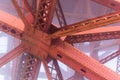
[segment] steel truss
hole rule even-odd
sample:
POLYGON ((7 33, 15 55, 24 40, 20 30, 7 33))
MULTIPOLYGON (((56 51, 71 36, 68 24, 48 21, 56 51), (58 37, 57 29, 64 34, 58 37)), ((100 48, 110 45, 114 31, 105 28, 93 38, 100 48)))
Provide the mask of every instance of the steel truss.
POLYGON ((17 58, 17 62, 15 63, 17 64, 16 69, 16 73, 14 73, 14 77, 15 75, 14 80, 37 80, 38 75, 41 62, 40 60, 39 60, 34 56, 30 54, 25 53, 23 54, 17 58))
MULTIPOLYGON (((29 22, 28 20, 21 10, 20 6, 16 0, 12 0, 13 3, 20 17, 23 21, 25 25, 25 29, 20 29, 19 30, 19 26, 12 26, 15 29, 15 32, 19 31, 20 30, 23 32, 24 32, 20 38, 21 41, 22 39, 22 45, 18 50, 22 48, 26 49, 27 48, 26 52, 31 54, 35 56, 31 56, 29 55, 27 56, 25 55, 24 57, 25 61, 20 62, 24 67, 23 66, 24 70, 20 73, 23 73, 24 75, 24 76, 20 74, 19 75, 23 76, 24 79, 28 79, 32 80, 34 77, 36 80, 35 74, 38 74, 35 69, 35 67, 36 69, 35 65, 38 66, 37 63, 36 58, 33 57, 36 56, 39 60, 43 61, 44 66, 46 71, 47 76, 49 80, 52 80, 52 71, 56 70, 55 71, 57 73, 55 78, 56 79, 60 79, 60 75, 58 73, 60 73, 60 71, 56 71, 60 69, 58 69, 58 65, 53 59, 52 64, 49 66, 47 60, 46 62, 46 57, 47 59, 48 55, 55 59, 57 59, 61 61, 72 68, 80 74, 85 76, 91 80, 118 80, 120 79, 119 75, 114 72, 111 70, 110 70, 100 63, 92 58, 79 51, 69 44, 64 41, 55 38, 57 38, 62 36, 66 36, 69 34, 67 33, 72 34, 82 31, 98 27, 109 24, 115 22, 119 21, 120 17, 120 12, 118 12, 103 16, 92 19, 74 24, 67 27, 65 27, 54 33, 50 35, 43 32, 47 32, 49 29, 50 24, 51 26, 51 21, 53 16, 54 8, 55 8, 56 0, 51 0, 53 1, 47 0, 38 0, 39 5, 38 5, 37 9, 37 13, 35 18, 35 22, 33 26, 32 25, 30 22, 33 22, 34 18, 32 14, 29 15, 30 19, 32 19, 33 20, 29 22), (83 27, 84 25, 84 28, 80 28, 81 26, 83 27), (31 73, 35 70, 35 73, 31 73), (53 63, 54 66, 52 66, 53 63), (41 25, 38 24, 43 24, 41 25), (47 22, 48 20, 48 24, 47 22), (53 39, 54 37, 54 41, 53 39)), ((6 33, 10 34, 13 33, 15 34, 13 36, 17 34, 15 33, 11 31, 11 26, 9 26, 7 27, 10 27, 10 33, 6 31, 6 33)), ((3 60, 2 57, 0 61, 4 61, 7 59, 7 55, 3 60)), ((6 22, 3 18, 2 22, 6 22)), ((1 66, 4 64, 0 63, 1 66)), ((31 13, 29 10, 28 13, 31 13)), ((4 16, 6 16, 5 13, 4 16)), ((10 22, 7 23, 10 24, 10 22)), ((9 56, 11 55, 9 54, 8 54, 9 56)))
MULTIPOLYGON (((47 65, 46 65, 48 69, 48 71, 51 73, 49 73, 51 76, 52 80, 63 80, 63 78, 59 67, 58 62, 56 59, 49 57, 47 58, 51 58, 49 59, 51 60, 47 61, 47 65)), ((45 62, 43 62, 43 63, 45 67, 45 62)))
POLYGON ((56 4, 56 0, 38 0, 38 2, 37 11, 35 15, 36 15, 35 18, 34 27, 45 32, 47 32, 48 31, 51 24, 54 12, 56 4))
POLYGON ((20 45, 14 49, 13 50, 9 52, 1 58, 0 59, 0 67, 1 67, 15 58, 21 54, 25 51, 25 48, 22 47, 22 45, 20 45))
POLYGON ((88 30, 95 28, 96 28, 110 24, 117 22, 119 22, 120 18, 120 12, 116 12, 112 13, 98 17, 84 21, 79 22, 74 24, 68 25, 62 28, 56 32, 51 35, 51 38, 54 38, 52 39, 64 36, 67 36, 72 35, 76 33, 88 30))
POLYGON ((66 42, 71 43, 75 43, 86 42, 97 41, 104 40, 115 39, 119 39, 120 37, 120 31, 114 31, 112 32, 103 32, 99 33, 87 34, 83 34, 68 36, 65 40, 66 42))
POLYGON ((115 52, 110 55, 109 55, 106 57, 100 60, 100 62, 104 64, 105 63, 116 57, 120 55, 120 50, 119 50, 115 52))

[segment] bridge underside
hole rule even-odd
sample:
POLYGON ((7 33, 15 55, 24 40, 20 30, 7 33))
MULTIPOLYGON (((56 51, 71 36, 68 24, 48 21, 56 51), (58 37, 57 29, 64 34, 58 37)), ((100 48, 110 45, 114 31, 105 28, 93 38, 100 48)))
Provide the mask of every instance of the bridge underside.
POLYGON ((120 78, 119 74, 120 70, 120 42, 119 38, 120 38, 120 17, 119 6, 120 2, 116 0, 85 0, 42 0, 5 0, 0 2, 0 80, 90 80, 119 80, 120 78))

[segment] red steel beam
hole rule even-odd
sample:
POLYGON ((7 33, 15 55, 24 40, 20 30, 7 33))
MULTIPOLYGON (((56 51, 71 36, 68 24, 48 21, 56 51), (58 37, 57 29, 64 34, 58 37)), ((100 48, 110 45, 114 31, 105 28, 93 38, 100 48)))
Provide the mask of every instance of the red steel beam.
POLYGON ((41 61, 36 57, 30 54, 25 53, 23 54, 15 60, 17 61, 16 64, 17 65, 15 70, 16 70, 14 73, 14 80, 29 80, 29 79, 33 80, 37 80, 38 76, 41 63, 41 61))
POLYGON ((11 15, 8 13, 4 11, 0 10, 0 21, 2 25, 2 22, 8 25, 17 29, 18 30, 23 31, 24 29, 24 24, 21 19, 18 18, 12 15, 11 15), (14 23, 14 24, 13 25, 13 23, 14 23))
POLYGON ((49 29, 52 22, 53 17, 56 4, 56 1, 58 0, 38 0, 38 4, 36 14, 35 16, 34 27, 45 32, 47 32, 49 29))
POLYGON ((52 67, 55 67, 56 73, 57 78, 59 78, 59 80, 63 80, 63 77, 61 72, 60 69, 58 62, 56 59, 53 59, 53 64, 54 66, 52 67))
POLYGON ((55 40, 52 45, 50 49, 50 55, 55 58, 61 61, 75 70, 81 74, 85 76, 91 80, 119 80, 120 78, 120 76, 118 74, 104 66, 104 65, 90 57, 84 54, 84 53, 79 51, 69 44, 65 42, 59 41, 61 40, 55 40))
POLYGON ((104 32, 100 33, 86 34, 76 35, 68 36, 65 40, 66 42, 71 43, 75 43, 86 42, 97 41, 104 40, 115 39, 119 39, 120 37, 120 31, 114 31, 112 32, 104 32))
POLYGON ((93 1, 103 5, 107 7, 111 8, 115 10, 120 11, 120 1, 118 0, 91 0, 93 1))
POLYGON ((9 14, 6 12, 0 10, 0 30, 6 33, 15 37, 16 38, 21 39, 24 29, 24 25, 22 21, 20 21, 22 20, 14 16, 9 14), (13 23, 14 23, 14 24, 13 25, 13 23))
POLYGON ((102 59, 99 61, 103 64, 107 62, 120 55, 120 50, 119 50, 115 52, 102 59))
POLYGON ((22 0, 22 4, 23 3, 26 10, 27 11, 33 16, 34 16, 33 12, 29 3, 28 0, 22 0))
POLYGON ((15 37, 16 38, 21 39, 23 32, 23 31, 16 29, 16 28, 6 24, 2 22, 0 22, 0 30, 10 35, 15 37))
MULTIPOLYGON (((25 26, 25 30, 30 30, 31 28, 31 24, 30 24, 33 20, 32 19, 34 19, 32 14, 32 17, 31 14, 31 12, 28 12, 28 16, 29 14, 31 17, 28 18, 32 18, 30 19, 28 19, 26 18, 24 12, 23 14, 23 10, 21 10, 22 6, 23 5, 19 5, 18 2, 19 1, 13 0, 12 1, 13 5, 14 5, 19 16, 22 20, 25 26), (30 20, 32 21, 29 21, 30 20)), ((27 8, 22 8, 25 10, 27 8)))
POLYGON ((9 52, 1 58, 0 59, 0 67, 1 67, 15 58, 21 54, 25 51, 25 48, 21 45, 20 45, 14 49, 13 50, 9 52))
POLYGON ((49 69, 48 63, 44 60, 42 61, 43 63, 43 65, 45 69, 45 71, 47 75, 48 80, 52 80, 52 76, 49 69))
POLYGON ((60 3, 60 0, 57 0, 56 8, 55 9, 56 13, 59 23, 60 27, 63 27, 67 25, 63 11, 60 3))
POLYGON ((96 28, 110 24, 117 22, 119 22, 120 20, 120 12, 113 12, 115 13, 111 13, 106 15, 100 16, 95 18, 80 22, 69 25, 62 28, 56 32, 49 36, 52 36, 50 37, 54 39, 55 38, 61 37, 64 36, 72 35, 76 33, 81 32, 95 28, 96 28))
MULTIPOLYGON (((38 30, 35 31, 37 32, 35 32, 33 37, 31 37, 32 35, 32 31, 34 31, 34 28, 31 28, 31 30, 25 32, 24 31, 24 25, 22 21, 18 18, 7 13, 3 11, 0 11, 0 15, 1 19, 0 17, 1 24, 0 29, 1 30, 11 35, 20 39, 24 42, 24 41, 27 42, 27 45, 35 47, 34 48, 34 50, 36 54, 41 50, 37 50, 36 52, 36 49, 38 49, 38 44, 40 48, 41 45, 45 50, 49 48, 48 45, 49 43, 50 42, 49 38, 47 38, 48 36, 48 35, 38 30), (46 46, 47 45, 48 46, 46 48, 45 45, 46 46), (46 39, 47 41, 47 43, 46 43, 46 39), (32 43, 30 42, 33 41, 32 43), (24 34, 22 33, 24 32, 24 34), (44 46, 45 43, 46 45, 45 44, 44 46)), ((30 51, 33 52, 33 50, 30 51)))
MULTIPOLYGON (((64 42, 58 41, 58 42, 52 45, 51 44, 50 52, 52 53, 50 53, 53 57, 58 59, 70 66, 77 71, 82 74, 93 80, 119 80, 120 78, 118 75, 107 68, 103 66, 103 65, 91 58, 85 55, 81 52, 80 52, 72 47, 72 46, 64 42), (97 66, 95 67, 89 63, 95 64, 97 66), (104 73, 100 70, 102 70, 106 73, 104 73), (77 55, 72 54, 74 53, 77 55), (108 72, 109 74, 109 75, 107 74, 108 72), (88 61, 90 62, 85 62, 88 61)), ((34 42, 33 40, 32 42, 34 42)))
POLYGON ((61 72, 60 69, 59 65, 57 60, 49 56, 48 57, 47 59, 46 59, 48 67, 49 67, 50 73, 52 75, 52 79, 59 80, 63 80, 63 77, 61 72))

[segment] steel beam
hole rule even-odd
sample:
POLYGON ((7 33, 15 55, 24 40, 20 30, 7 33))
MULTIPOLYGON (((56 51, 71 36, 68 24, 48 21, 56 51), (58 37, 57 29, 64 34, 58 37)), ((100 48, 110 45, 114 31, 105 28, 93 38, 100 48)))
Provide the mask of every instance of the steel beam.
POLYGON ((38 76, 41 63, 41 61, 37 58, 34 56, 30 54, 25 53, 23 54, 15 60, 17 61, 16 64, 17 65, 15 69, 16 69, 15 73, 14 74, 14 80, 37 80, 38 76))
POLYGON ((63 80, 63 77, 61 72, 60 69, 58 62, 56 59, 53 59, 53 67, 55 67, 55 69, 53 68, 56 72, 56 78, 54 79, 63 80))
POLYGON ((22 36, 23 31, 24 29, 24 25, 22 21, 18 18, 7 13, 8 12, 0 11, 0 30, 6 33, 15 37, 16 38, 20 39, 22 36), (13 25, 13 23, 14 23, 14 24, 13 25))
POLYGON ((49 56, 46 61, 49 62, 47 64, 52 78, 52 80, 63 80, 63 77, 59 67, 58 63, 56 59, 52 58, 49 56))
POLYGON ((52 80, 52 75, 49 69, 49 67, 47 61, 43 60, 42 63, 43 61, 43 65, 45 69, 45 70, 48 80, 52 80))
POLYGON ((0 30, 10 35, 15 37, 16 38, 21 39, 23 33, 24 32, 13 27, 2 22, 0 22, 0 30))
POLYGON ((103 5, 107 7, 111 8, 115 10, 120 11, 120 1, 118 0, 91 0, 93 1, 103 5))
POLYGON ((109 27, 110 28, 106 27, 97 28, 85 31, 77 33, 77 34, 69 36, 67 36, 65 40, 70 43, 75 43, 82 42, 91 41, 106 40, 111 39, 115 39, 119 38, 119 34, 120 28, 119 26, 111 26, 113 27, 109 26, 109 27))
MULTIPOLYGON (((23 45, 28 47, 29 49, 28 53, 31 53, 35 55, 36 56, 40 56, 38 57, 42 56, 41 58, 47 57, 47 55, 49 48, 50 43, 50 39, 47 34, 41 31, 42 30, 35 29, 35 25, 34 27, 30 25, 26 19, 25 18, 25 17, 20 9, 20 8, 17 1, 16 0, 12 0, 13 3, 16 8, 16 9, 18 12, 18 13, 23 21, 26 27, 27 25, 27 27, 24 31, 24 33, 22 37, 22 39, 23 45), (39 54, 40 53, 42 54, 39 54)), ((55 4, 53 3, 57 2, 55 0, 51 1, 47 1, 41 0, 40 4, 39 4, 38 8, 38 15, 36 15, 36 18, 41 19, 41 18, 46 21, 47 20, 51 19, 51 16, 52 12, 51 12, 55 4), (39 14, 39 11, 43 11, 41 12, 39 14), (43 9, 41 10, 39 10, 39 9, 43 9), (42 16, 41 14, 42 12, 42 16), (41 5, 43 6, 40 6, 41 5), (50 8, 52 9, 49 9, 50 8), (51 13, 48 13, 49 12, 51 13), (39 17, 40 16, 42 17, 39 17)), ((40 25, 44 25, 43 24, 39 22, 40 25)), ((46 23, 45 21, 45 25, 46 27, 46 23)), ((47 26, 48 28, 48 25, 47 26)))
POLYGON ((11 15, 8 13, 4 11, 0 10, 0 20, 1 24, 0 25, 2 25, 4 23, 8 25, 9 26, 16 28, 18 30, 23 31, 24 29, 24 24, 21 19, 18 18, 12 15, 11 15), (14 24, 13 25, 13 23, 14 23, 14 24))
POLYGON ((68 36, 65 40, 66 42, 71 43, 75 43, 86 42, 97 41, 104 40, 115 39, 119 39, 120 37, 120 31, 115 31, 111 32, 106 32, 98 33, 88 34, 84 34, 76 35, 68 36))
MULTIPOLYGON (((33 12, 29 3, 28 0, 22 0, 22 2, 26 11, 29 13, 30 13, 30 15, 34 16, 33 12)), ((31 3, 32 3, 32 2, 31 1, 31 3)))
POLYGON ((117 22, 119 22, 120 20, 120 12, 113 12, 115 13, 111 13, 106 15, 101 16, 91 19, 84 21, 83 21, 69 25, 62 28, 56 32, 50 35, 52 39, 53 37, 53 39, 56 38, 64 36, 72 35, 76 33, 81 32, 95 28, 96 28, 110 24, 117 22))
POLYGON ((120 50, 119 50, 115 52, 110 55, 109 55, 106 57, 100 60, 101 63, 103 64, 107 62, 120 55, 120 50))
POLYGON ((61 61, 72 68, 76 71, 85 76, 91 80, 119 80, 120 78, 120 76, 118 74, 111 70, 106 67, 102 64, 90 57, 86 55, 82 52, 79 51, 69 44, 65 42, 63 42, 60 40, 54 40, 54 41, 50 49, 50 55, 55 58, 61 61))
POLYGON ((35 16, 35 18, 34 27, 45 32, 47 32, 49 30, 52 20, 55 8, 56 4, 56 0, 38 0, 38 5, 37 10, 35 16))
POLYGON ((49 48, 48 45, 50 45, 50 39, 49 39, 47 34, 44 33, 39 30, 37 30, 34 32, 34 29, 32 26, 31 30, 28 31, 27 29, 25 33, 24 30, 24 25, 22 21, 20 19, 13 16, 5 12, 1 11, 0 12, 0 17, 1 17, 0 19, 1 23, 0 30, 1 30, 7 33, 8 34, 9 34, 15 37, 20 39, 24 42, 26 43, 24 43, 25 45, 28 44, 26 45, 30 47, 28 48, 31 48, 31 45, 33 49, 34 47, 34 50, 32 50, 30 49, 30 50, 31 52, 28 52, 30 53, 33 52, 33 54, 34 52, 37 57, 40 50, 41 53, 40 49, 42 50, 43 50, 47 51, 43 53, 42 51, 43 54, 47 52, 48 52, 49 48), (39 50, 38 47, 38 46, 41 47, 42 46, 43 48, 41 49, 40 47, 39 50), (23 33, 24 31, 24 35, 23 33), (33 31, 34 33, 33 35, 33 31), (36 49, 37 49, 38 49, 37 51, 36 49), (15 24, 12 24, 13 23, 15 24))
MULTIPOLYGON (((15 0, 12 0, 12 2, 16 9, 16 11, 17 11, 18 15, 19 15, 23 22, 25 26, 25 30, 30 30, 32 26, 31 25, 29 22, 32 22, 33 20, 32 19, 34 19, 33 16, 30 17, 31 19, 28 20, 25 16, 25 13, 23 13, 23 10, 26 10, 26 8, 25 8, 24 7, 22 8, 22 5, 19 4, 18 1, 15 0), (29 20, 32 20, 32 21, 29 21, 29 20), (22 9, 21 8, 22 8, 22 9)), ((27 14, 32 12, 27 12, 27 14)), ((26 6, 28 6, 25 4, 26 6)), ((27 11, 29 11, 28 9, 27 11)))
POLYGON ((7 63, 15 58, 21 54, 25 51, 25 48, 21 45, 20 45, 14 49, 13 50, 9 52, 1 58, 0 59, 0 67, 1 67, 7 63))
POLYGON ((56 8, 55 9, 58 20, 60 27, 63 27, 67 25, 63 11, 60 3, 60 0, 57 0, 56 8))
POLYGON ((44 67, 46 70, 46 72, 48 79, 53 80, 63 80, 62 74, 59 67, 57 60, 49 56, 43 61, 44 67), (50 78, 49 79, 49 77, 50 77, 50 78))

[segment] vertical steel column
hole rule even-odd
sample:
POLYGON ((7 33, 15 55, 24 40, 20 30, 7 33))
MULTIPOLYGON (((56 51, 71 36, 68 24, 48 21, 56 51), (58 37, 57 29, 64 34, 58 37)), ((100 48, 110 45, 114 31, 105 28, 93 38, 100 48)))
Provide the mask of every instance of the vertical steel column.
POLYGON ((60 27, 62 27, 66 25, 67 25, 63 11, 59 0, 57 0, 57 4, 55 9, 56 13, 59 23, 60 27))

